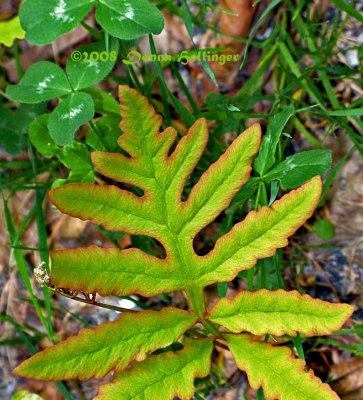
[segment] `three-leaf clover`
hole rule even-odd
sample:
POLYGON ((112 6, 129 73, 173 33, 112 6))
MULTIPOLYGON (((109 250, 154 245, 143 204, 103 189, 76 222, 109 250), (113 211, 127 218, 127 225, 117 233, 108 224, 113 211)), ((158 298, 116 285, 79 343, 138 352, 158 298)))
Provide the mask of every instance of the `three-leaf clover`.
MULTIPOLYGON (((43 102, 59 97, 61 101, 51 114, 47 124, 51 138, 59 145, 65 145, 72 142, 76 131, 84 124, 93 118, 95 111, 95 105, 92 96, 84 90, 105 78, 112 70, 117 58, 110 58, 105 61, 100 59, 94 60, 88 57, 77 62, 69 58, 66 67, 66 74, 58 64, 47 61, 42 61, 32 65, 26 72, 18 84, 7 86, 7 95, 10 99, 21 103, 32 104, 43 102)), ((102 41, 83 46, 78 49, 81 54, 101 53, 105 50, 105 42, 102 41)), ((110 39, 109 52, 118 54, 119 42, 115 39, 110 39)))
POLYGON ((45 1, 41 0, 25 0, 22 5, 20 11, 20 18, 21 24, 26 33, 26 39, 31 43, 39 45, 51 43, 60 36, 74 29, 86 16, 92 8, 96 5, 96 20, 101 25, 104 30, 113 36, 125 40, 130 40, 138 38, 143 35, 151 33, 158 34, 162 31, 164 23, 162 14, 156 7, 146 0, 49 0, 45 1))

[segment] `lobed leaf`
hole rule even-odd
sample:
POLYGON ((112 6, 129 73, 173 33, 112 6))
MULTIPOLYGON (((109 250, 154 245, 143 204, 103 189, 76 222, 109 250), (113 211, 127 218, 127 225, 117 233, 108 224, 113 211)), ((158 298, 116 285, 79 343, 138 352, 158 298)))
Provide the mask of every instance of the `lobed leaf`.
POLYGON ((347 304, 335 304, 312 298, 307 295, 302 295, 295 291, 288 292, 283 290, 270 291, 266 290, 260 290, 253 293, 247 292, 242 292, 233 299, 221 299, 209 313, 208 319, 223 326, 229 330, 237 333, 245 331, 258 335, 270 334, 279 336, 284 335, 294 336, 298 331, 307 336, 329 334, 340 328, 353 312, 353 308, 347 304))
POLYGON ((224 335, 227 343, 236 361, 238 368, 246 372, 250 384, 255 390, 262 386, 266 400, 334 400, 339 400, 339 398, 331 389, 328 384, 323 384, 320 379, 315 376, 312 371, 305 372, 305 362, 301 359, 293 359, 291 350, 285 347, 276 347, 264 342, 255 342, 250 335, 243 334, 241 335, 224 335))
POLYGON ((25 33, 20 24, 19 16, 15 16, 15 17, 9 20, 0 22, 0 44, 2 44, 6 46, 7 47, 11 47, 13 44, 14 40, 18 39, 22 39, 25 37, 25 33))
POLYGON ((210 370, 211 354, 213 349, 213 342, 209 339, 204 340, 188 340, 185 344, 183 349, 174 353, 170 352, 166 352, 159 355, 149 357, 146 361, 134 364, 131 369, 125 371, 120 375, 116 377, 112 383, 101 386, 99 395, 94 400, 136 400, 153 399, 172 400, 176 397, 182 400, 189 400, 193 395, 195 390, 194 385, 195 378, 199 378, 207 376, 210 370))
POLYGON ((149 199, 143 199, 126 190, 120 189, 112 185, 105 185, 101 186, 89 184, 73 184, 57 188, 50 192, 50 196, 53 203, 62 211, 72 216, 91 221, 97 224, 101 224, 107 229, 113 231, 123 231, 133 234, 142 234, 157 237, 163 237, 163 231, 165 231, 165 227, 162 223, 162 215, 150 212, 153 202, 149 199))
POLYGON ((272 255, 276 249, 287 245, 287 239, 312 213, 319 199, 321 187, 320 179, 316 178, 301 188, 288 194, 268 208, 250 214, 217 242, 215 248, 208 255, 201 257, 195 254, 193 247, 193 239, 197 233, 216 218, 230 203, 233 197, 248 179, 253 159, 257 152, 260 141, 260 127, 254 125, 241 134, 215 163, 211 165, 192 189, 186 202, 181 200, 183 190, 187 180, 200 159, 208 139, 207 125, 204 119, 197 120, 171 152, 177 135, 175 129, 168 128, 161 132, 161 118, 143 95, 125 86, 120 86, 121 113, 122 119, 120 126, 123 133, 117 142, 127 155, 119 153, 96 152, 92 153, 92 161, 98 172, 118 182, 136 187, 143 191, 143 195, 139 197, 129 190, 110 185, 69 185, 53 190, 50 195, 53 202, 61 211, 82 219, 88 219, 97 224, 102 224, 106 229, 150 236, 158 240, 165 248, 166 258, 162 262, 151 256, 144 258, 138 253, 112 253, 113 261, 108 266, 102 262, 102 250, 87 250, 89 255, 97 252, 97 258, 86 257, 89 267, 72 252, 72 265, 67 265, 65 258, 53 253, 53 276, 57 284, 69 287, 73 282, 79 289, 97 291, 101 293, 127 293, 154 294, 172 290, 180 290, 201 292, 201 288, 215 282, 227 281, 235 277, 241 270, 251 268, 258 259, 272 255), (60 276, 71 270, 72 280, 60 276), (97 275, 98 279, 91 283, 89 277, 97 275), (136 256, 135 262, 129 260, 131 254, 136 256), (115 261, 120 257, 125 263, 115 261))
POLYGON ((189 328, 196 322, 196 316, 185 311, 172 308, 166 308, 160 311, 144 311, 136 313, 124 313, 116 321, 105 323, 96 328, 83 329, 79 334, 37 354, 22 363, 14 370, 16 374, 30 378, 46 380, 80 379, 85 380, 94 377, 100 378, 106 375, 111 369, 115 368, 119 371, 125 368, 134 359, 142 360, 149 353, 159 348, 166 347, 175 341, 189 328))

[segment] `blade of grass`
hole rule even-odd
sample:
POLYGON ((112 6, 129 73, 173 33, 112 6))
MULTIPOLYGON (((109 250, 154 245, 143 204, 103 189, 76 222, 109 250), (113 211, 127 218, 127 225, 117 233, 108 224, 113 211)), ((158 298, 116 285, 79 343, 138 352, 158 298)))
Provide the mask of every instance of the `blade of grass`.
POLYGON ((327 194, 331 186, 334 181, 336 176, 339 172, 345 163, 350 157, 353 153, 355 149, 354 145, 337 163, 331 171, 327 177, 323 185, 323 188, 321 198, 319 203, 319 207, 320 207, 324 204, 326 200, 327 194))
POLYGON ((326 114, 329 116, 347 117, 348 116, 363 116, 363 108, 359 108, 351 109, 347 108, 347 109, 336 110, 332 111, 328 111, 326 114))
MULTIPOLYGON (((186 108, 174 94, 170 92, 165 82, 161 66, 159 61, 155 61, 154 65, 160 81, 161 89, 161 93, 164 107, 166 115, 168 121, 164 121, 169 126, 171 118, 167 98, 169 97, 175 109, 182 118, 189 128, 193 124, 196 119, 192 113, 186 108)), ((149 40, 151 52, 153 55, 157 55, 157 53, 154 41, 151 34, 149 36, 149 40)))
MULTIPOLYGON (((37 226, 38 240, 39 253, 41 261, 45 263, 45 267, 48 274, 50 273, 49 262, 49 258, 46 226, 44 214, 42 204, 45 196, 47 192, 39 187, 41 186, 36 186, 35 191, 36 222, 37 226)), ((47 318, 48 330, 52 343, 55 343, 54 338, 54 334, 52 320, 52 314, 51 297, 50 293, 46 288, 42 288, 43 295, 47 318)), ((34 151, 32 146, 30 142, 28 142, 28 146, 31 163, 35 182, 37 175, 37 168, 36 164, 34 151)))
MULTIPOLYGON (((181 16, 184 21, 187 31, 194 49, 198 49, 194 41, 193 34, 193 16, 190 11, 185 0, 182 0, 182 5, 181 9, 182 13, 181 16)), ((203 67, 207 74, 214 84, 218 87, 218 84, 215 76, 209 65, 205 60, 201 60, 202 67, 203 67)))
POLYGON ((314 148, 322 148, 322 144, 310 133, 302 123, 298 117, 294 117, 293 120, 293 124, 296 130, 303 136, 307 139, 314 148))
POLYGON ((30 297, 32 303, 39 318, 49 337, 51 337, 48 324, 44 316, 40 306, 37 298, 34 293, 32 286, 30 277, 28 271, 27 264, 22 251, 15 248, 20 245, 20 238, 31 219, 29 215, 33 214, 35 211, 35 207, 31 209, 27 216, 25 218, 21 226, 22 230, 16 231, 15 225, 12 216, 8 207, 7 201, 3 195, 4 214, 7 228, 12 247, 15 247, 11 252, 10 258, 14 257, 18 270, 20 277, 22 280, 24 285, 27 290, 30 297))
POLYGON ((352 17, 358 20, 359 22, 363 23, 363 16, 351 5, 343 0, 332 0, 333 3, 339 8, 345 12, 352 17))
POLYGON ((257 31, 259 27, 268 14, 279 4, 280 4, 282 0, 273 0, 265 9, 257 21, 254 25, 250 32, 244 51, 240 67, 241 70, 244 66, 246 61, 248 51, 251 44, 251 42, 257 31))
POLYGON ((184 93, 194 113, 198 113, 199 112, 199 108, 195 101, 194 101, 193 97, 183 79, 178 69, 173 62, 172 64, 171 62, 170 66, 172 70, 180 85, 180 86, 184 93))
MULTIPOLYGON (((32 355, 36 354, 38 352, 36 348, 32 342, 22 329, 21 325, 20 325, 12 318, 10 316, 1 314, 0 317, 0 321, 8 322, 8 323, 12 324, 17 334, 18 334, 20 338, 27 347, 29 351, 32 355)), ((64 396, 65 400, 73 400, 73 397, 69 391, 66 385, 62 382, 55 382, 55 384, 58 389, 63 396, 64 396)))

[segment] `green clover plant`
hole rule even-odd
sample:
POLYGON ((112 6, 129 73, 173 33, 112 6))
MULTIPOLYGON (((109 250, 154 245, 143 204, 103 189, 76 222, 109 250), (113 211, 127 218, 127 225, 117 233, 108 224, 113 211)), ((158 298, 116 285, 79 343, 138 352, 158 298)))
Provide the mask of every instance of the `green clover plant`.
POLYGON ((136 248, 127 249, 90 247, 51 252, 51 284, 59 288, 91 294, 124 296, 134 294, 149 296, 183 290, 189 302, 189 311, 168 307, 158 311, 125 312, 117 319, 94 328, 83 329, 79 334, 37 354, 17 367, 14 372, 22 376, 44 380, 52 380, 101 378, 114 370, 113 382, 102 385, 96 399, 111 400, 142 399, 153 400, 190 399, 195 392, 194 379, 207 376, 210 372, 214 346, 228 346, 241 370, 245 371, 252 387, 257 389, 262 386, 266 399, 297 400, 338 400, 337 395, 310 371, 306 373, 304 360, 296 359, 289 348, 262 341, 261 335, 280 336, 302 334, 306 336, 329 334, 340 328, 352 313, 352 307, 345 304, 333 304, 291 291, 262 289, 254 292, 243 291, 233 299, 221 298, 212 309, 206 310, 204 288, 212 284, 231 281, 239 272, 252 268, 258 260, 271 256, 280 248, 287 245, 288 239, 314 212, 321 196, 321 178, 316 177, 266 207, 250 213, 217 241, 213 249, 207 255, 197 255, 193 248, 193 238, 228 207, 233 197, 249 179, 252 164, 260 145, 260 127, 255 124, 238 136, 225 152, 200 178, 185 201, 181 200, 185 184, 203 153, 208 140, 207 123, 199 118, 173 149, 177 135, 172 127, 160 132, 161 120, 145 97, 129 87, 120 86, 122 123, 119 145, 129 155, 100 151, 92 152, 92 162, 98 172, 118 183, 113 185, 69 184, 55 188, 50 193, 50 198, 59 210, 69 215, 101 225, 110 231, 149 236, 159 241, 165 249, 165 258, 154 257, 136 248), (122 183, 142 189, 143 195, 137 196, 122 183), (183 344, 180 350, 172 351, 169 346, 178 340, 183 344))
POLYGON ((47 0, 46 2, 42 0, 25 0, 20 10, 20 21, 23 28, 26 32, 26 38, 30 43, 39 45, 51 43, 60 36, 74 29, 78 24, 82 22, 93 7, 96 6, 96 11, 95 16, 97 21, 107 33, 120 39, 127 40, 135 39, 149 33, 159 34, 162 31, 164 24, 163 16, 159 9, 146 0, 129 0, 125 1, 113 0, 47 0))

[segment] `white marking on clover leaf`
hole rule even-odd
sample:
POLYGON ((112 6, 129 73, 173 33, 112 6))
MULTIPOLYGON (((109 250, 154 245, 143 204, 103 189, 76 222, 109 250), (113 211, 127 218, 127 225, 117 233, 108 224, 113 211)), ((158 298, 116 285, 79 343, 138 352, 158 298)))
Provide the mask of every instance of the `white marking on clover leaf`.
POLYGON ((87 68, 94 68, 95 71, 93 71, 97 74, 101 72, 100 71, 99 67, 98 62, 92 61, 90 60, 86 62, 88 63, 87 68))
POLYGON ((135 14, 134 9, 133 9, 131 4, 127 3, 124 3, 126 10, 124 14, 116 17, 112 17, 111 19, 113 20, 117 20, 121 22, 128 19, 131 20, 132 20, 135 14))
POLYGON ((67 7, 65 0, 59 0, 58 4, 56 6, 52 12, 48 14, 56 19, 56 20, 64 22, 72 22, 74 19, 75 18, 68 15, 67 16, 67 11, 66 7, 67 7))
POLYGON ((80 106, 72 108, 71 108, 70 112, 62 115, 61 119, 73 119, 79 114, 80 114, 83 108, 83 105, 80 105, 80 106))
POLYGON ((53 78, 54 80, 54 76, 55 75, 51 74, 42 81, 38 83, 36 90, 36 91, 38 94, 42 94, 46 88, 47 88, 49 83, 50 83, 53 78))

